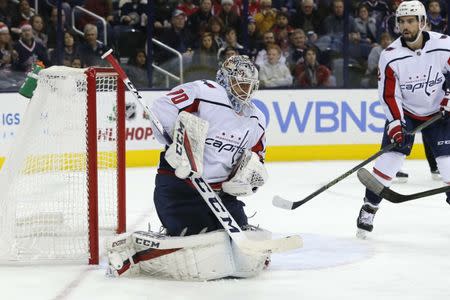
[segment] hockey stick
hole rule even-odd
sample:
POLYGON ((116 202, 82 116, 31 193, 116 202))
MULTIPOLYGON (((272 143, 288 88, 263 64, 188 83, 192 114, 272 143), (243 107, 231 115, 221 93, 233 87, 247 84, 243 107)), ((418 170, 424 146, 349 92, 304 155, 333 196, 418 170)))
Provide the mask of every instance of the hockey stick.
MULTIPOLYGON (((189 177, 192 183, 224 228, 233 240, 243 251, 250 252, 282 252, 302 247, 302 239, 298 234, 277 239, 265 240, 256 240, 248 238, 245 232, 241 230, 238 224, 223 204, 221 198, 215 193, 207 182, 201 176, 189 177)), ((165 139, 167 144, 172 144, 172 137, 165 131, 162 125, 150 109, 144 103, 142 97, 130 80, 112 53, 112 48, 101 57, 107 60, 119 75, 120 78, 143 108, 148 115, 154 126, 165 139)))
POLYGON ((406 195, 398 193, 385 186, 374 177, 367 169, 361 168, 357 173, 360 182, 370 190, 379 196, 393 203, 400 203, 421 198, 441 193, 450 192, 450 186, 446 186, 434 189, 427 190, 422 192, 406 195))
MULTIPOLYGON (((393 149, 397 144, 391 143, 380 150, 371 156, 367 159, 346 172, 317 190, 303 199, 298 201, 293 202, 283 198, 277 195, 274 197, 272 202, 274 206, 282 208, 289 210, 293 210, 302 205, 342 180, 383 154, 393 149)), ((439 120, 443 116, 439 113, 438 113, 425 122, 417 126, 417 127, 407 134, 413 135, 439 120)))

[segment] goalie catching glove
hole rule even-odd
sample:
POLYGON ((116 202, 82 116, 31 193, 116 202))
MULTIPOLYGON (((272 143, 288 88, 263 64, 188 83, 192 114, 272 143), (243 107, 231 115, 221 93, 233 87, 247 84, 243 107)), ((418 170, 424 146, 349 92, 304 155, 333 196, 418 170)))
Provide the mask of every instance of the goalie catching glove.
POLYGON ((206 137, 209 125, 208 122, 192 114, 183 111, 179 114, 175 125, 173 137, 173 142, 166 151, 165 158, 171 167, 175 169, 175 175, 180 178, 183 179, 193 175, 201 176, 203 172, 203 157, 206 137))
POLYGON ((235 173, 230 180, 222 184, 222 189, 224 192, 234 196, 247 196, 251 195, 255 193, 258 187, 264 185, 267 180, 268 176, 267 172, 263 164, 256 153, 246 150, 243 154, 243 156, 237 166, 235 173))

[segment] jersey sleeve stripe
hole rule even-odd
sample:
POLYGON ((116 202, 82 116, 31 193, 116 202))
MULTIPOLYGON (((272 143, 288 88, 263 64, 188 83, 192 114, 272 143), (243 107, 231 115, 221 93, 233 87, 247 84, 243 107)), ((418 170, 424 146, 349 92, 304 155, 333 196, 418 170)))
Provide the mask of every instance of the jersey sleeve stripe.
POLYGON ((256 116, 250 116, 250 118, 254 118, 258 120, 258 126, 264 131, 265 131, 265 127, 259 122, 259 118, 256 116))
POLYGON ((449 52, 450 52, 450 49, 438 48, 436 49, 434 49, 426 51, 425 53, 429 53, 438 51, 449 52))
POLYGON ((197 100, 211 104, 216 105, 223 106, 231 109, 233 108, 229 105, 227 105, 223 103, 216 102, 209 100, 197 98, 196 100, 197 100))
POLYGON ((191 113, 198 112, 198 110, 200 102, 198 99, 195 99, 192 104, 189 105, 181 109, 180 112, 183 111, 185 111, 191 113))
POLYGON ((394 72, 391 67, 387 64, 385 71, 385 78, 383 95, 383 99, 387 105, 390 111, 393 118, 395 119, 399 119, 401 118, 401 114, 395 98, 396 79, 394 73, 394 72))

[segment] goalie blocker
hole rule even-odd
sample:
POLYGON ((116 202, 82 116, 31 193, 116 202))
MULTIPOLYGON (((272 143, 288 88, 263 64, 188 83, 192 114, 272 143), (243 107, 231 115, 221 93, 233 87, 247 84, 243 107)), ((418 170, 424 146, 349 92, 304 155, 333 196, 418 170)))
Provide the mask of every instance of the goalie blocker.
MULTIPOLYGON (((106 246, 108 253, 109 265, 107 271, 107 275, 112 277, 145 275, 154 277, 180 280, 197 281, 211 280, 229 277, 242 278, 253 277, 259 274, 267 265, 269 261, 269 253, 255 252, 251 254, 242 252, 230 239, 227 233, 223 230, 219 230, 208 233, 181 237, 172 237, 153 232, 135 232, 131 234, 123 234, 108 241, 106 246)), ((258 229, 252 233, 256 238, 265 239, 270 238, 271 233, 262 229, 258 229)))

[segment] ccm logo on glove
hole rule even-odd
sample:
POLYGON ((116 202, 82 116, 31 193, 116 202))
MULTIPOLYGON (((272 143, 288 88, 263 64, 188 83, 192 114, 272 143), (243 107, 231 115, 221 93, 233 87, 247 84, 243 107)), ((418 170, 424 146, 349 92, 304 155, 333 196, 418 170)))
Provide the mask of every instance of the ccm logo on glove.
POLYGON ((180 121, 179 126, 176 130, 176 152, 178 155, 182 155, 183 151, 184 137, 184 131, 185 127, 183 123, 181 122, 180 121))

